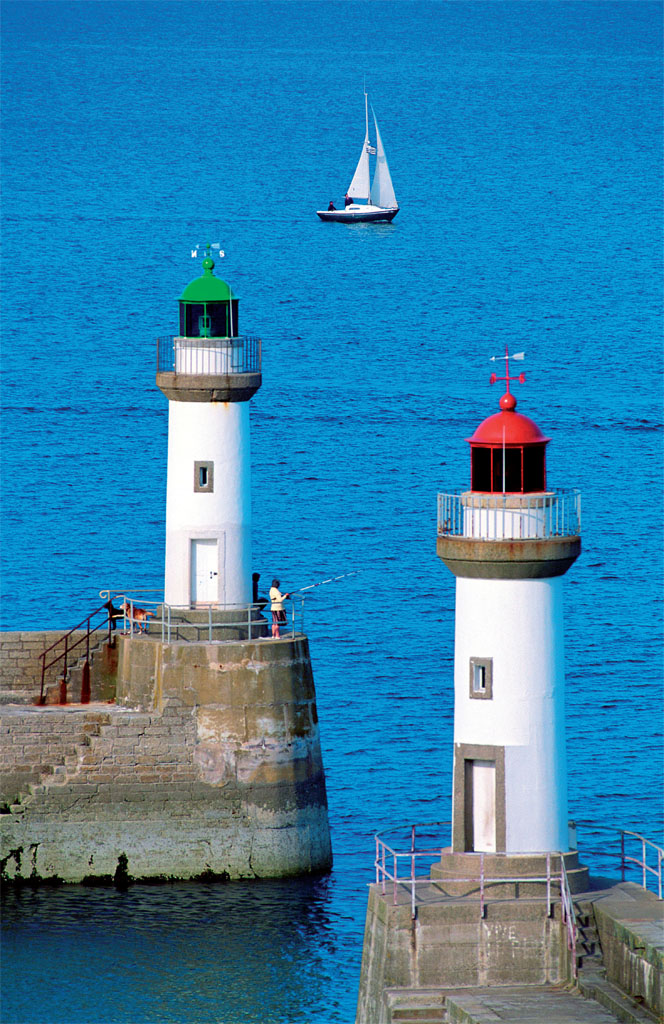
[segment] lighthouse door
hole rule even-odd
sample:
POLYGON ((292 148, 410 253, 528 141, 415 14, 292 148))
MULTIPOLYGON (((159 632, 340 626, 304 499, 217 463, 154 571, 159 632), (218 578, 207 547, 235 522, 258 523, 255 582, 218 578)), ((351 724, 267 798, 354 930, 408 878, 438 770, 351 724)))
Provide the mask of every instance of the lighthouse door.
POLYGON ((197 539, 191 541, 191 605, 216 604, 219 600, 219 569, 217 539, 197 539))
POLYGON ((472 803, 472 849, 477 852, 495 852, 496 848, 496 766, 494 761, 482 760, 473 760, 470 764, 471 770, 470 787, 471 791, 470 796, 472 803))

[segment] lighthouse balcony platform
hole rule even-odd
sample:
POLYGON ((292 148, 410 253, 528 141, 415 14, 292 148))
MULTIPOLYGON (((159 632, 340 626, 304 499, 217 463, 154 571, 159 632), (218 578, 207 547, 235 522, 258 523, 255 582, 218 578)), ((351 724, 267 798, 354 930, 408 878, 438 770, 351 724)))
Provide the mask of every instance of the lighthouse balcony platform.
POLYGON ((200 337, 166 336, 157 339, 157 365, 156 384, 170 400, 195 402, 226 401, 240 402, 249 400, 260 387, 262 382, 261 361, 261 339, 253 336, 243 336, 222 338, 200 337))
POLYGON ((523 578, 544 578, 563 575, 581 553, 581 494, 575 489, 528 493, 486 493, 470 491, 438 495, 437 553, 455 575, 473 578, 518 579, 523 578))
MULTIPOLYGON (((240 605, 217 605, 177 606, 163 602, 140 598, 136 601, 126 595, 117 595, 115 599, 124 606, 124 615, 118 622, 118 630, 129 639, 140 635, 166 644, 187 643, 233 643, 268 639, 270 635, 269 612, 265 612, 265 602, 240 605)), ((291 599, 287 620, 280 626, 280 638, 287 639, 303 638, 304 634, 304 601, 291 599)))

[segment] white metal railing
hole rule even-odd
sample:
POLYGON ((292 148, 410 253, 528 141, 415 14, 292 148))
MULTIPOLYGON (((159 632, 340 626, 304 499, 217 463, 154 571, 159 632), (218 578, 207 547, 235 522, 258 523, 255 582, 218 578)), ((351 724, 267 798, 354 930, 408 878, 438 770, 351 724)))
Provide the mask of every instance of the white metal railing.
POLYGON ((597 873, 605 873, 610 876, 619 868, 622 881, 630 880, 655 893, 661 901, 664 894, 664 848, 648 839, 636 831, 604 826, 593 821, 585 820, 576 822, 583 834, 584 856, 590 858, 597 873))
POLYGON ((576 980, 578 976, 578 960, 576 954, 578 931, 577 927, 576 914, 564 861, 561 855, 560 886, 561 918, 566 930, 567 947, 571 954, 572 977, 576 980))
MULTIPOLYGON (((240 605, 211 606, 193 609, 188 606, 176 606, 140 595, 132 596, 115 591, 104 591, 100 593, 113 603, 119 615, 117 620, 123 634, 128 636, 143 635, 159 636, 163 643, 181 642, 229 643, 241 640, 254 640, 271 637, 271 612, 263 602, 240 605)), ((280 624, 280 637, 293 637, 304 632, 304 596, 293 594, 290 599, 290 607, 287 611, 287 621, 280 624)))
POLYGON ((664 861, 664 849, 635 832, 627 830, 620 830, 621 852, 621 870, 622 880, 626 881, 626 871, 629 864, 633 864, 641 869, 642 880, 641 884, 644 889, 648 888, 649 875, 652 875, 656 882, 658 898, 662 901, 662 868, 664 861), (626 844, 635 840, 641 847, 641 858, 629 855, 626 851, 626 844), (648 864, 648 851, 654 851, 652 855, 656 860, 656 868, 648 864))
MULTIPOLYGON (((465 877, 453 875, 446 878, 433 878, 429 875, 416 877, 415 870, 416 862, 440 860, 450 848, 450 822, 416 823, 408 827, 410 834, 410 849, 398 850, 386 843, 382 836, 397 830, 385 830, 375 836, 376 848, 375 863, 376 883, 381 885, 382 895, 387 893, 387 884, 391 882, 393 902, 396 906, 399 886, 410 891, 411 915, 414 920, 417 915, 417 885, 430 886, 446 882, 472 884, 477 886, 476 898, 479 902, 480 916, 484 917, 486 902, 486 889, 487 885, 504 884, 533 883, 546 886, 547 913, 552 916, 553 904, 553 889, 559 889, 563 916, 568 932, 568 938, 576 943, 576 923, 562 853, 542 851, 539 855, 546 859, 546 873, 541 875, 498 875, 485 871, 485 853, 479 853, 479 873, 465 877), (429 832, 438 826, 447 826, 447 831, 440 841, 424 848, 417 848, 417 829, 425 829, 429 832), (553 869, 551 860, 560 856, 561 870, 553 869), (399 874, 399 864, 405 860, 407 866, 407 874, 399 874)), ((491 857, 510 857, 509 853, 490 853, 491 857)))
MULTIPOLYGON (((439 860, 450 850, 451 840, 450 822, 417 823, 408 827, 409 837, 408 849, 397 849, 385 841, 384 836, 396 832, 395 828, 385 830, 375 835, 375 882, 381 886, 381 893, 386 896, 388 884, 392 886, 392 904, 397 905, 399 888, 409 891, 412 920, 417 916, 417 887, 423 885, 430 888, 444 882, 476 885, 476 892, 467 894, 464 898, 477 897, 481 916, 484 917, 487 885, 529 883, 546 885, 547 913, 552 916, 553 909, 553 890, 558 890, 561 908, 561 919, 565 929, 568 948, 571 954, 571 967, 574 978, 579 974, 576 952, 578 932, 575 908, 562 852, 541 852, 546 861, 546 873, 542 875, 501 876, 485 871, 485 853, 479 853, 479 870, 477 874, 466 877, 451 875, 446 879, 432 878, 430 874, 416 876, 416 865, 426 861, 433 862, 439 860), (427 835, 444 825, 446 832, 422 847, 418 846, 417 829, 426 830, 427 835), (552 861, 553 857, 560 858, 560 867, 553 870, 552 861), (400 864, 405 862, 405 871, 401 873, 400 864)), ((625 881, 627 868, 632 865, 640 869, 643 888, 647 889, 649 880, 653 879, 657 889, 658 898, 662 900, 662 868, 664 861, 664 849, 632 830, 616 830, 620 840, 620 861, 622 880, 625 881), (627 849, 627 843, 641 844, 641 856, 632 856, 627 849), (656 867, 648 862, 648 854, 656 859, 656 867)), ((492 857, 510 856, 510 854, 492 853, 492 857)), ((430 890, 427 895, 427 902, 431 901, 430 890)), ((575 830, 575 823, 569 825, 575 830)))
POLYGON ((525 494, 488 494, 472 492, 438 493, 437 530, 439 536, 462 537, 489 541, 510 539, 547 539, 553 537, 579 536, 581 529, 581 497, 578 489, 565 489, 552 492, 525 494))
POLYGON ((253 336, 241 336, 229 338, 189 338, 168 336, 157 338, 157 372, 174 372, 180 374, 203 375, 222 375, 242 373, 255 373, 261 371, 261 339, 253 336))

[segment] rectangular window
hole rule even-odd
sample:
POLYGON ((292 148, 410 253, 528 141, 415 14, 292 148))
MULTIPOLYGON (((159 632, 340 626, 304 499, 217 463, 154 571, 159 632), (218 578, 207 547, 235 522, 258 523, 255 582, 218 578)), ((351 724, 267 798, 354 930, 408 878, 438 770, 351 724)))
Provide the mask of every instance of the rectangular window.
POLYGON ((469 686, 469 695, 471 699, 492 699, 492 659, 488 658, 478 658, 472 657, 470 661, 469 686))
POLYGON ((526 492, 541 491, 545 490, 545 450, 544 445, 534 445, 529 447, 524 448, 523 454, 524 476, 524 483, 523 490, 526 492))
POLYGON ((496 493, 518 493, 522 491, 521 448, 505 448, 504 453, 504 468, 503 464, 503 449, 492 449, 493 462, 492 467, 492 490, 496 493))
POLYGON ((205 315, 205 306, 201 303, 187 303, 185 306, 185 330, 184 335, 187 337, 200 337, 199 323, 205 315))
POLYGON ((214 462, 194 462, 194 492, 211 493, 214 489, 214 462))
POLYGON ((488 448, 473 448, 471 450, 471 489, 474 491, 491 492, 491 450, 488 448))

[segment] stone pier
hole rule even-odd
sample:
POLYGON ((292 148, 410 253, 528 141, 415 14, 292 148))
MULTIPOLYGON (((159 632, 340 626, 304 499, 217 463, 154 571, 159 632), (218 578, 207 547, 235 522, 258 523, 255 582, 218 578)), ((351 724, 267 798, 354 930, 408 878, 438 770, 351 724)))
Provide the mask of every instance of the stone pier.
POLYGON ((280 877, 329 870, 332 859, 314 685, 307 638, 302 634, 289 638, 218 643, 192 642, 162 643, 158 636, 118 636, 116 702, 41 707, 13 702, 0 707, 2 790, 2 872, 8 879, 50 879, 75 882, 116 878, 157 879, 280 877))

